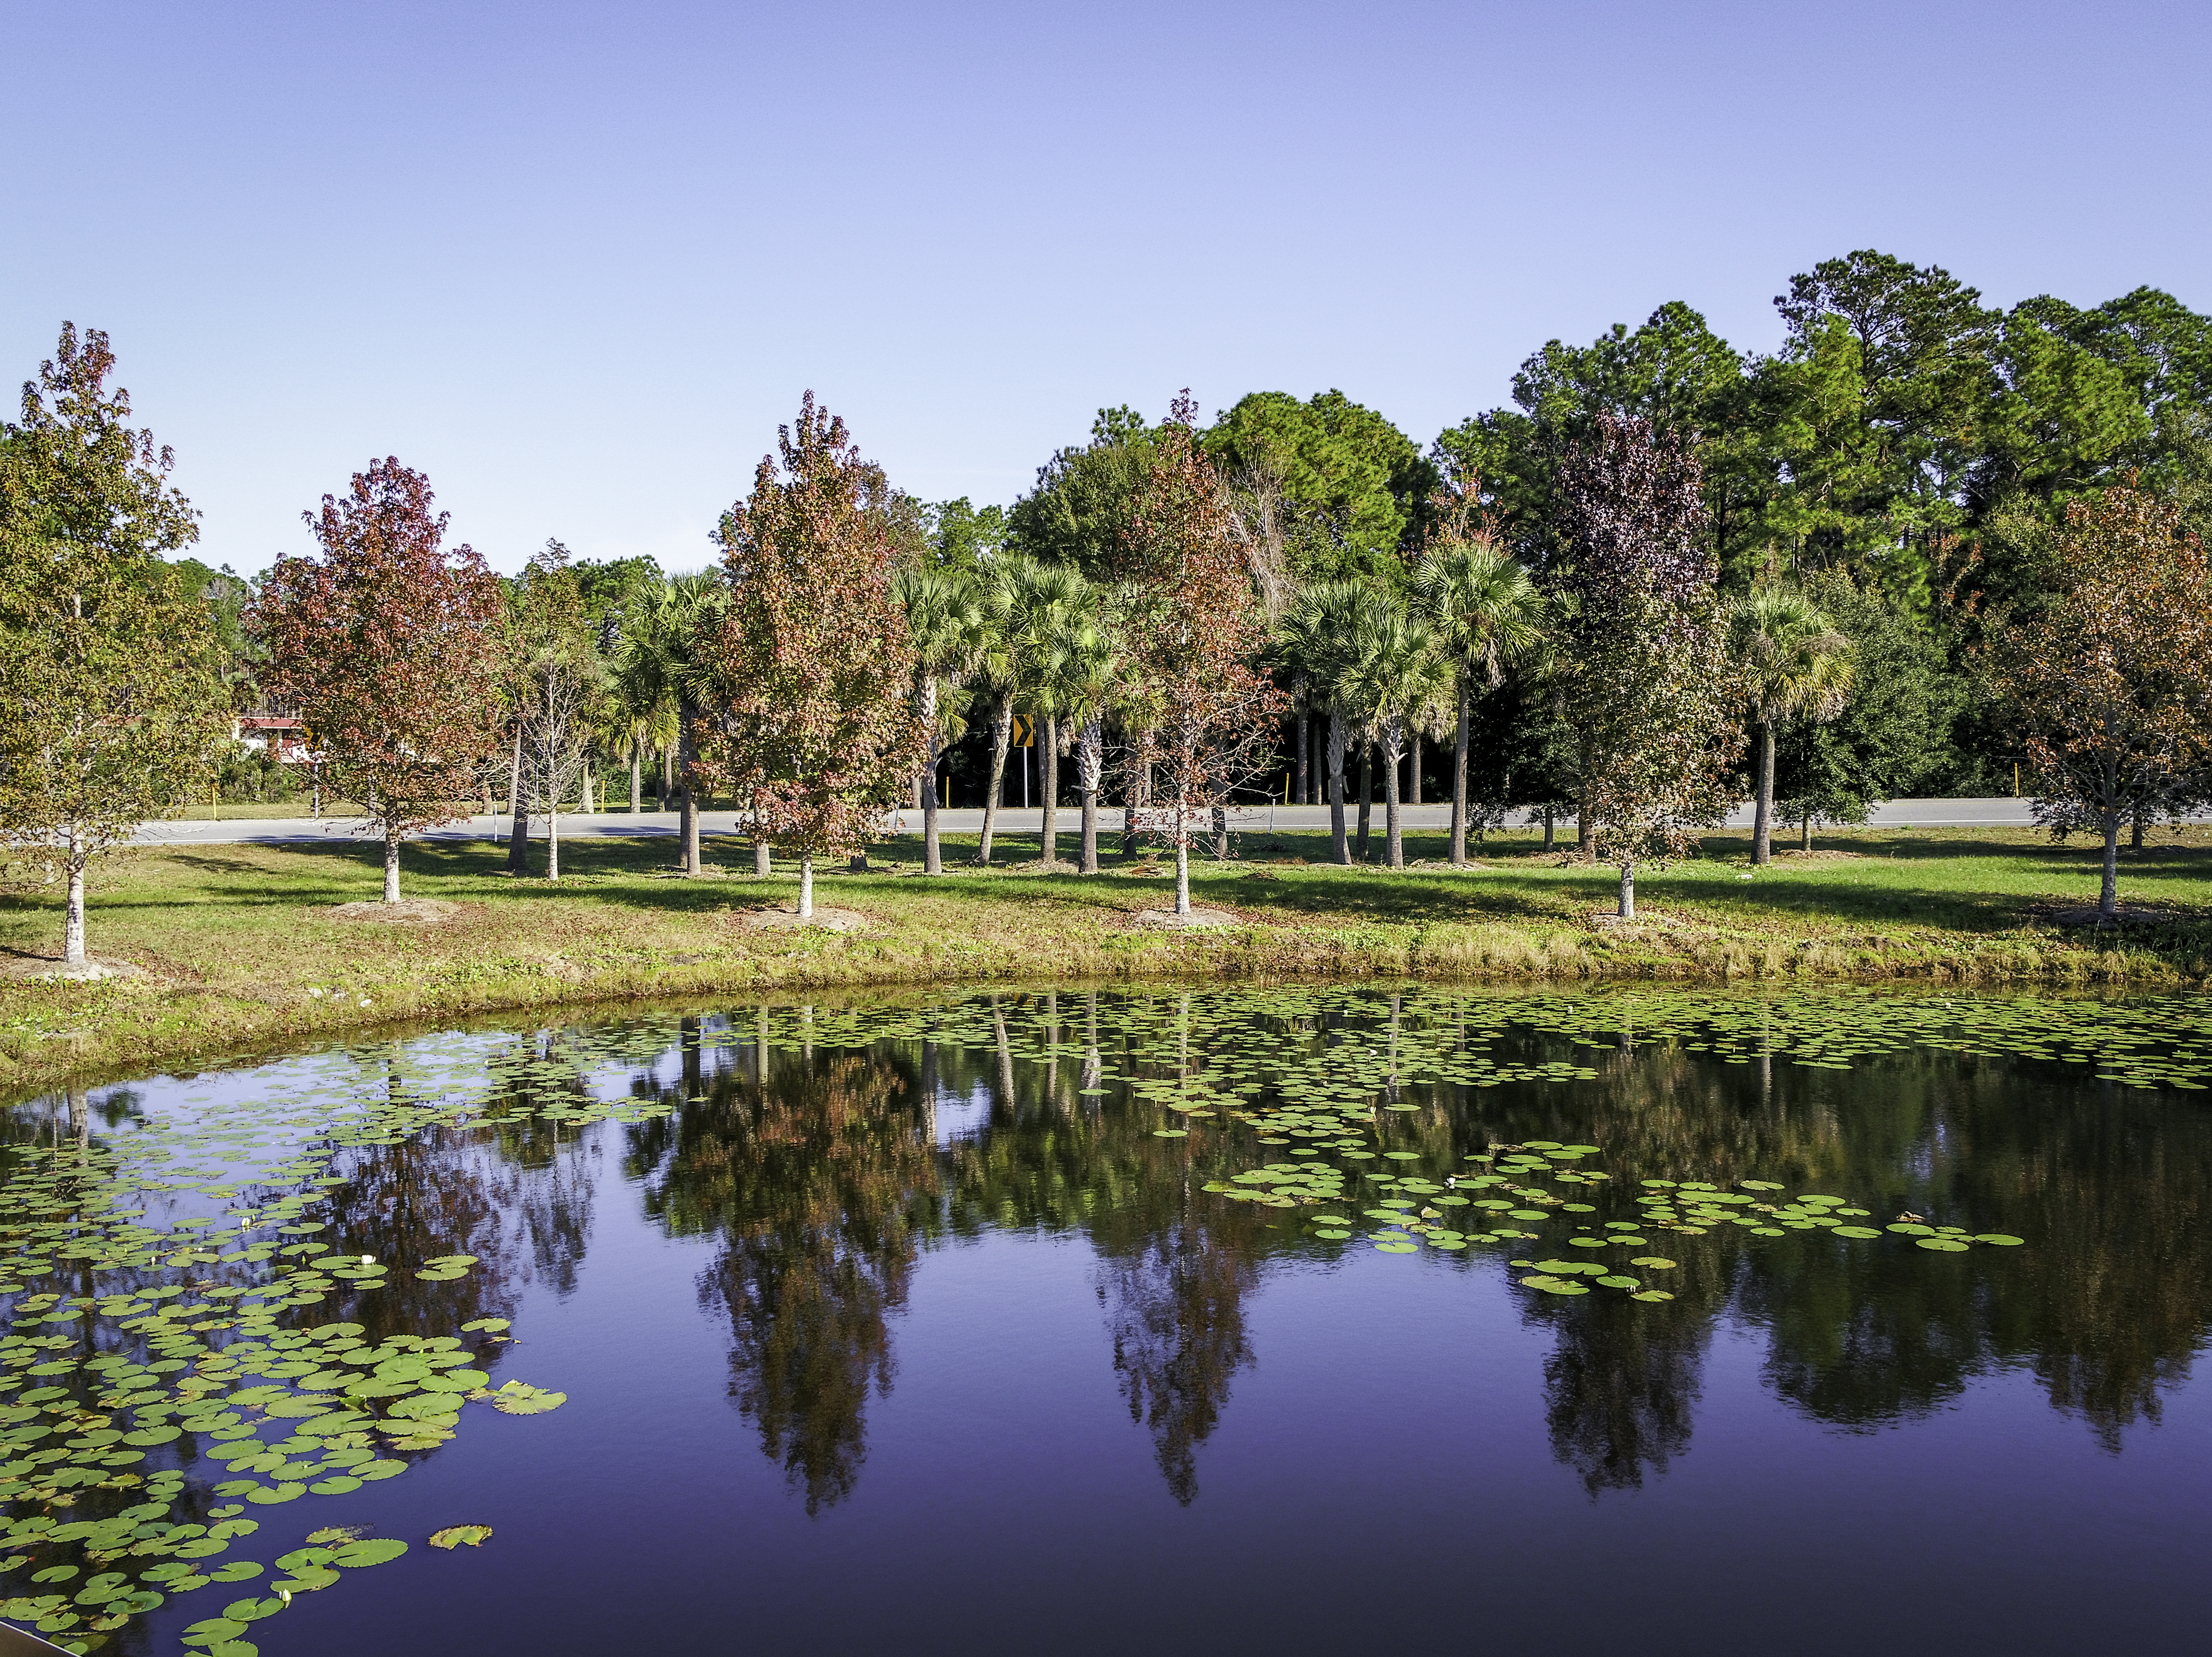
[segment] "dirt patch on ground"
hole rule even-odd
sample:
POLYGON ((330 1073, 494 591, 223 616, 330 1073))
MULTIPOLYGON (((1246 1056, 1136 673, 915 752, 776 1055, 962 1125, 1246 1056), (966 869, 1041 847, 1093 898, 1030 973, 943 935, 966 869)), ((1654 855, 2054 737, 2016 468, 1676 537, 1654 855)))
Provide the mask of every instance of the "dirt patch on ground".
POLYGON ((1237 926, 1243 924, 1240 917, 1224 910, 1194 906, 1188 914, 1179 914, 1171 909, 1149 909, 1136 912, 1133 918, 1139 926, 1170 930, 1203 930, 1237 926))
POLYGON ((1778 847, 1773 847, 1771 854, 1774 862, 1798 865, 1825 864, 1852 860, 1865 860, 1868 854, 1845 850, 1818 848, 1809 852, 1798 848, 1778 847))
POLYGON ((2113 918, 2103 918, 2095 904, 2075 906, 2045 906, 2033 917, 2044 924, 2068 927, 2098 927, 2137 928, 2189 924, 2203 918, 2192 912, 2167 907, 2121 904, 2113 918))
POLYGON ((1610 910, 1589 912, 1587 920, 1593 930, 1626 938, 1702 932, 1705 928, 1682 918, 1661 911, 1639 907, 1634 916, 1625 918, 1610 910))
POLYGON ((801 920, 795 907, 768 907, 739 912, 735 918, 739 924, 756 930, 795 930, 815 928, 847 935, 868 930, 872 922, 860 912, 817 903, 810 918, 801 920))
POLYGON ((423 926, 448 925, 474 914, 482 906, 452 902, 440 900, 415 898, 388 903, 381 901, 356 901, 334 906, 326 912, 330 918, 340 921, 364 921, 392 926, 423 926))
POLYGON ((82 965, 70 968, 59 957, 11 951, 0 951, 0 979, 17 980, 52 980, 90 981, 112 978, 133 978, 145 976, 143 969, 126 961, 89 957, 82 965))

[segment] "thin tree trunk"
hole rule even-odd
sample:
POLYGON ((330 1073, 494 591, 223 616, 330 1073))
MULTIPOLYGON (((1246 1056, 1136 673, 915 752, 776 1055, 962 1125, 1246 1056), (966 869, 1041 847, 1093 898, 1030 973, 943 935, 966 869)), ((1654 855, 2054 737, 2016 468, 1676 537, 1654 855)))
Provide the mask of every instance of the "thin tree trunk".
POLYGON ((1226 861, 1230 854, 1230 835, 1227 811, 1225 806, 1217 805, 1212 810, 1212 817, 1214 842, 1214 855, 1217 861, 1226 861))
POLYGON ((679 702, 679 720, 678 766, 680 775, 681 803, 681 831, 684 875, 696 878, 703 875, 699 805, 695 773, 696 744, 693 728, 698 711, 687 701, 679 702))
POLYGON ((1056 716, 1044 715, 1038 721, 1037 734, 1042 742, 1042 780, 1040 849, 1041 861, 1048 870, 1057 867, 1058 727, 1056 716))
POLYGON ((1624 859, 1620 867, 1620 882, 1618 913, 1622 919, 1632 919, 1634 915, 1634 865, 1632 859, 1624 859))
POLYGON ((1176 852, 1176 859, 1175 913, 1179 915, 1188 915, 1191 911, 1189 889, 1188 829, 1179 835, 1176 852))
POLYGON ((1408 762, 1404 800, 1407 805, 1418 807, 1422 804, 1422 736, 1416 729, 1411 734, 1407 743, 1408 762))
POLYGON ((1359 748, 1358 793, 1355 860, 1364 864, 1368 857, 1373 794, 1375 749, 1372 742, 1363 738, 1359 748))
POLYGON ((931 768, 927 779, 928 786, 924 791, 921 808, 923 815, 925 847, 925 874, 939 877, 943 872, 939 821, 939 802, 936 770, 938 757, 933 750, 931 768))
POLYGON ((399 865, 399 836, 397 830, 387 827, 385 838, 384 901, 388 903, 395 903, 400 901, 399 865))
POLYGON ((1555 808, 1553 803, 1547 801, 1542 807, 1543 839, 1541 849, 1547 853, 1555 848, 1555 808))
POLYGON ((1332 709, 1328 731, 1327 774, 1331 812, 1332 857, 1338 865, 1349 865, 1351 859, 1346 831, 1346 767, 1347 732, 1342 713, 1332 709))
POLYGON ((2117 854, 2121 816, 2116 812, 2108 811, 2104 814, 2104 842, 2100 909, 2100 920, 2112 922, 2117 918, 2117 854))
POLYGON ((1468 815, 1468 795, 1471 701, 1468 676, 1461 674, 1457 689, 1457 719, 1455 733, 1453 792, 1451 804, 1449 858, 1454 866, 1464 865, 1466 860, 1465 844, 1468 815))
POLYGON ((76 968, 86 964, 85 857, 81 853, 75 824, 71 824, 67 833, 65 853, 69 867, 64 929, 64 967, 76 968))
POLYGON ((527 874, 528 860, 528 815, 526 808, 518 807, 513 816, 510 831, 507 862, 507 872, 513 875, 527 874))
POLYGON ((803 920, 811 920, 813 915, 813 870, 811 852, 802 851, 800 857, 800 868, 798 904, 799 918, 803 920))
POLYGON ((1310 804, 1310 711, 1306 700, 1301 695, 1297 707, 1297 768, 1295 781, 1295 794, 1297 804, 1303 806, 1310 804))
POLYGON ((1773 809, 1775 758, 1775 738, 1771 719, 1763 719, 1759 723, 1758 782, 1754 810, 1752 861, 1754 865, 1765 865, 1771 862, 1771 825, 1773 809))
POLYGON ((1004 786, 1006 762, 1011 737, 1013 709, 1011 694, 1000 696, 994 719, 990 774, 987 789, 982 826, 975 863, 979 865, 989 865, 996 816, 1004 786))
POLYGON ((507 799, 507 814, 512 816, 519 813, 520 798, 520 788, 522 762, 523 732, 519 720, 516 728, 510 771, 510 786, 507 799))
POLYGON ((924 830, 925 873, 933 877, 943 874, 939 823, 938 770, 942 754, 938 717, 938 683, 933 676, 924 675, 920 693, 920 712, 927 745, 927 769, 916 775, 916 803, 923 816, 924 830))
POLYGON ((633 816, 641 813, 641 763, 640 753, 634 748, 629 766, 629 810, 633 816))
POLYGON ((547 817, 548 859, 546 878, 553 883, 560 879, 558 824, 558 806, 556 802, 549 808, 547 817))
POLYGON ((1809 804, 1803 813, 1801 822, 1802 835, 1801 851, 1809 854, 1813 849, 1813 811, 1809 804))
POLYGON ((1077 738, 1078 780, 1082 803, 1082 843, 1080 872, 1087 876, 1098 873, 1097 812, 1100 788, 1103 779, 1103 724, 1095 713, 1082 725, 1077 738))
POLYGON ((1405 866, 1399 780, 1399 765, 1404 744, 1401 724, 1394 719, 1385 724, 1383 739, 1386 786, 1385 810, 1387 859, 1389 868, 1401 870, 1405 866))
POLYGON ((1122 853, 1125 859, 1135 857, 1140 841, 1149 836, 1139 828, 1132 810, 1148 808, 1151 804, 1153 783, 1152 764, 1148 761, 1139 767, 1131 782, 1128 799, 1125 804, 1122 853))
POLYGON ((754 857, 754 871, 757 878, 767 878, 772 874, 772 849, 770 842, 763 835, 757 824, 751 835, 754 857))

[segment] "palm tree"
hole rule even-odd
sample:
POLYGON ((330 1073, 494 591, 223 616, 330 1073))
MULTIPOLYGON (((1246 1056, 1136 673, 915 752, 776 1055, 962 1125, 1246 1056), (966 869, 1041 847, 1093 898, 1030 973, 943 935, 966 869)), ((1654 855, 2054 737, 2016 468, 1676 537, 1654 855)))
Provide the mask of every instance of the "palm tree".
POLYGON ((1362 610, 1375 595, 1364 584, 1349 580, 1319 581, 1304 589, 1283 618, 1280 647, 1293 672, 1304 679, 1312 705, 1328 710, 1326 786, 1330 806, 1334 860, 1341 865, 1351 861, 1346 821, 1345 763, 1350 733, 1350 707, 1341 690, 1352 659, 1351 645, 1362 610))
POLYGON ((1456 673, 1430 624, 1380 592, 1370 592, 1360 610, 1351 640, 1353 652, 1342 682, 1344 697, 1362 714, 1363 738, 1380 742, 1384 765, 1387 857, 1390 868, 1403 869, 1404 861, 1399 775, 1409 725, 1428 716, 1448 695, 1456 673))
MULTIPOLYGON (((1082 846, 1079 873, 1097 873, 1097 807, 1104 771, 1103 722, 1107 707, 1119 686, 1122 663, 1121 644, 1101 604, 1088 613, 1064 619, 1048 638, 1042 684, 1055 729, 1071 730, 1082 810, 1082 846)), ((1043 851, 1048 865, 1057 861, 1049 798, 1043 851)), ((1094 598, 1105 596, 1094 588, 1094 598)))
POLYGON ((928 735, 928 762, 921 801, 924 819, 926 874, 943 873, 938 816, 937 768, 945 750, 962 724, 947 693, 957 690, 985 653, 988 629, 986 612, 973 581, 956 571, 908 565, 895 578, 895 593, 903 607, 916 652, 915 707, 928 735))
MULTIPOLYGON (((709 572, 674 578, 642 594, 640 602, 625 612, 623 635, 615 652, 615 671, 641 706, 663 705, 673 712, 675 750, 681 794, 683 858, 686 875, 702 874, 697 796, 694 778, 697 725, 704 699, 712 693, 701 660, 700 637, 716 621, 726 598, 718 575, 709 572)), ((756 835, 757 871, 766 873, 767 847, 756 835)))
POLYGON ((1522 565, 1496 545, 1486 531, 1480 530, 1443 543, 1421 559, 1412 577, 1417 608, 1432 627, 1454 669, 1457 724, 1449 859, 1455 865, 1464 865, 1468 816, 1470 715, 1473 688, 1479 675, 1486 690, 1500 685, 1505 668, 1525 657, 1540 643, 1543 599, 1522 565))
POLYGON ((1771 861, 1771 833, 1774 797, 1775 730, 1778 722, 1802 715, 1823 723, 1839 714, 1854 677, 1850 641, 1802 592, 1785 585, 1759 588, 1734 604, 1730 619, 1730 648, 1745 674, 1757 736, 1757 786, 1752 862, 1762 865, 1771 861))
MULTIPOLYGON (((994 557, 986 577, 983 609, 988 628, 978 668, 994 704, 994 743, 984 821, 976 863, 988 865, 1014 713, 1019 707, 1036 707, 1038 677, 1050 637, 1057 628, 1083 612, 1090 586, 1076 568, 1016 555, 994 557)), ((1048 786, 1045 821, 1052 822, 1054 804, 1048 786)))

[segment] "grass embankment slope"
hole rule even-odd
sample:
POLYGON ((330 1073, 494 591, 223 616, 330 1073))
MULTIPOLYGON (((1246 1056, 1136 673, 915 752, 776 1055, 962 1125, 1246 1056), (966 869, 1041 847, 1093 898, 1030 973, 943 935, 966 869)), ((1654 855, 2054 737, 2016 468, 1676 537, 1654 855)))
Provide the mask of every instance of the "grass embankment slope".
MULTIPOLYGON (((818 900, 866 914, 869 928, 855 936, 754 928, 744 912, 793 900, 789 867, 760 882, 743 843, 708 841, 723 871, 696 881, 676 877, 669 838, 566 841, 561 883, 506 877, 501 847, 465 841, 410 844, 403 859, 407 895, 453 907, 436 923, 404 926, 334 913, 380 893, 380 848, 368 845, 178 847, 122 853, 95 871, 88 926, 94 956, 137 967, 141 975, 81 985, 25 977, 58 949, 61 918, 50 896, 0 898, 0 1089, 181 1059, 246 1053, 392 1023, 560 1004, 843 986, 1131 979, 1384 977, 1575 982, 1608 979, 1877 979, 2149 986, 2202 982, 2212 968, 2212 832, 2197 828, 2123 857, 2123 899, 2145 918, 2116 933, 2061 922, 2060 913, 2094 901, 2098 848, 2021 830, 1922 829, 1824 835, 1810 859, 1787 853, 1750 880, 1743 836, 1713 836, 1703 858, 1638 877, 1639 922, 1610 926, 1614 874, 1540 853, 1535 836, 1492 837, 1471 870, 1329 866, 1325 835, 1245 836, 1237 862, 1194 864, 1194 901, 1234 913, 1247 924, 1225 932, 1162 932, 1138 924, 1135 912, 1170 902, 1166 865, 1109 865, 1095 878, 1036 870, 1034 838, 1001 841, 998 871, 961 870, 974 841, 947 841, 948 878, 924 879, 915 839, 878 846, 873 873, 821 875, 818 900)), ((1408 836, 1409 860, 1441 855, 1438 835, 1408 836)))

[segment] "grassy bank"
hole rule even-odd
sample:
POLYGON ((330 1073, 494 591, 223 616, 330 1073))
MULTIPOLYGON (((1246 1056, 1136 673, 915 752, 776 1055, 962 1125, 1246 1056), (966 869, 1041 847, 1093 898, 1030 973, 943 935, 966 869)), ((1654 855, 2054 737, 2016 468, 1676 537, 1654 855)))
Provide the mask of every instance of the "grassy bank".
MULTIPOLYGON (((924 879, 913 839, 876 847, 872 873, 824 872, 819 901, 862 912, 869 927, 855 936, 754 928, 744 912, 793 898, 789 868, 756 881, 745 847, 709 841, 725 871, 696 882, 676 877, 668 838, 568 842, 559 884, 505 877, 501 852, 477 842, 424 842, 404 852, 407 894, 453 906, 438 920, 408 926, 333 913, 380 892, 379 853, 367 845, 176 847, 123 853, 96 871, 89 924, 94 955, 138 968, 140 975, 78 986, 27 978, 58 945, 58 905, 38 894, 1 898, 0 1089, 276 1047, 387 1023, 563 1004, 848 985, 1218 977, 1402 977, 1574 982, 1617 978, 1900 978, 1948 983, 2200 984, 2212 968, 2212 835, 2200 828, 2124 857, 2123 900, 2152 913, 2117 934, 2062 922, 2061 911, 2094 901, 2097 851, 2021 829, 1919 829, 1824 835, 1810 859, 1790 853, 1748 880, 1743 837, 1715 836, 1702 859, 1638 877, 1639 923, 1613 927, 1596 918, 1613 905, 1613 875, 1541 853, 1534 836, 1492 837, 1472 870, 1328 866, 1325 835, 1247 836, 1236 863, 1194 865, 1195 901, 1233 912, 1247 924, 1225 933, 1166 933, 1138 924, 1135 912, 1170 902, 1169 876, 1117 863, 1093 879, 1036 871, 1034 839, 1001 841, 1001 869, 924 879)), ((1440 857, 1442 835, 1409 836, 1409 859, 1440 857)), ((949 863, 972 855, 972 842, 951 841, 949 863)))

